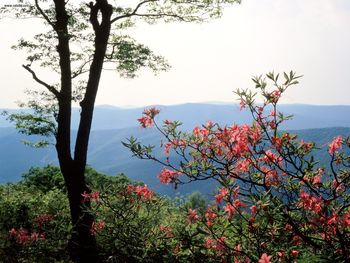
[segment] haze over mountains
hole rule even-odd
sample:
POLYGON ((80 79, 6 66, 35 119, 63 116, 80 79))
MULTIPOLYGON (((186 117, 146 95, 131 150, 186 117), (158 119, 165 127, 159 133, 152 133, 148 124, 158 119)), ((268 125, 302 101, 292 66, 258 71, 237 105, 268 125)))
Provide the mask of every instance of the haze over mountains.
MULTIPOLYGON (((177 192, 169 186, 160 185, 157 178, 157 174, 162 167, 150 161, 140 160, 131 157, 131 153, 120 143, 131 136, 135 137, 146 144, 159 145, 161 137, 154 129, 143 129, 138 126, 137 118, 141 116, 143 108, 134 108, 126 109, 109 106, 98 106, 95 110, 88 157, 88 163, 97 170, 112 175, 123 173, 136 180, 143 181, 158 192, 173 195, 177 192)), ((324 146, 337 135, 350 136, 350 106, 322 106, 300 105, 281 105, 279 110, 286 114, 294 114, 294 119, 285 123, 284 129, 292 130, 306 140, 316 141, 320 146, 324 146)), ((35 138, 29 138, 20 134, 1 116, 0 121, 0 183, 19 181, 21 174, 26 171, 32 166, 44 166, 48 164, 57 164, 56 154, 53 146, 43 149, 34 149, 22 144, 21 140, 35 140, 35 138)), ((189 130, 210 120, 220 123, 220 125, 238 123, 251 123, 250 114, 246 111, 239 111, 239 107, 235 104, 184 104, 171 106, 158 106, 161 110, 158 120, 170 119, 182 121, 184 129, 189 130)), ((213 184, 203 183, 181 186, 179 192, 186 193, 198 190, 207 193, 213 190, 213 184)), ((72 128, 76 130, 79 111, 75 110, 72 120, 72 128)), ((320 158, 327 158, 326 151, 319 153, 320 158)), ((163 154, 159 150, 157 154, 160 158, 163 154)))

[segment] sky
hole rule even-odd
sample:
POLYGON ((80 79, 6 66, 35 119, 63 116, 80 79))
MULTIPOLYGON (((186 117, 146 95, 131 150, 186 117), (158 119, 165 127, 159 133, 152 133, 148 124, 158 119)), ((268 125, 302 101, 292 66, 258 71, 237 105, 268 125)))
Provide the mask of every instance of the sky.
MULTIPOLYGON (((107 71, 103 73, 97 100, 98 105, 105 104, 124 107, 160 104, 165 105, 193 102, 236 102, 237 98, 232 91, 238 88, 255 88, 250 77, 274 71, 275 73, 292 70, 303 76, 299 85, 291 88, 283 97, 282 103, 294 103, 328 105, 341 104, 350 106, 350 49, 350 0, 242 0, 242 4, 233 6, 225 10, 222 18, 203 24, 177 24, 140 25, 132 32, 134 37, 151 48, 156 53, 165 56, 172 66, 169 71, 155 76, 150 71, 144 70, 140 72, 138 78, 130 80, 122 79, 115 71, 107 71)), ((10 48, 21 37, 27 38, 40 29, 40 24, 31 20, 2 19, 0 23, 0 87, 1 91, 0 108, 16 108, 16 101, 24 101, 26 97, 23 91, 36 86, 30 75, 20 66, 25 63, 23 54, 10 48)), ((49 80, 50 74, 39 76, 49 80)))

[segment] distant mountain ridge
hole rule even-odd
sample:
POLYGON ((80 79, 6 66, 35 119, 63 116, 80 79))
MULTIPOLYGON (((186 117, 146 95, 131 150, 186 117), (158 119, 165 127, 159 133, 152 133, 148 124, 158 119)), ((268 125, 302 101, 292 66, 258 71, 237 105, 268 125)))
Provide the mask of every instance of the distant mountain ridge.
MULTIPOLYGON (((169 186, 161 185, 156 177, 162 167, 150 161, 139 160, 131 157, 131 153, 126 148, 122 146, 121 141, 125 141, 132 135, 144 143, 158 146, 162 137, 153 129, 143 129, 138 126, 137 120, 141 115, 144 108, 126 109, 111 107, 97 107, 94 116, 94 126, 91 133, 88 158, 89 165, 102 172, 112 175, 123 173, 134 179, 143 181, 159 193, 174 195, 178 193, 187 193, 198 190, 208 194, 216 186, 211 183, 204 182, 181 186, 177 192, 169 186)), ((295 113, 294 120, 286 122, 285 129, 291 130, 307 141, 316 141, 318 145, 326 147, 327 143, 337 135, 341 135, 345 137, 350 135, 350 106, 321 106, 299 105, 282 105, 280 110, 288 114, 295 113)), ((56 154, 53 146, 45 149, 34 149, 22 144, 20 140, 36 140, 20 134, 12 127, 4 127, 4 118, 0 122, 0 183, 17 181, 21 178, 21 174, 33 166, 43 166, 49 164, 57 164, 56 154)), ((221 124, 244 123, 251 123, 251 119, 247 111, 239 111, 238 105, 190 104, 170 106, 159 106, 161 113, 157 118, 161 120, 166 119, 179 120, 184 123, 184 129, 188 130, 209 120, 217 121, 221 124)), ((319 152, 317 157, 327 161, 327 151, 319 152)), ((78 111, 74 113, 73 122, 76 124, 78 111)), ((162 152, 158 149, 156 153, 161 158, 162 152)))
MULTIPOLYGON (((222 124, 243 123, 251 123, 250 113, 245 110, 240 111, 238 104, 214 104, 188 103, 186 104, 172 105, 168 106, 160 105, 156 106, 161 110, 160 119, 180 120, 187 129, 206 122, 208 119, 222 124)), ((294 115, 293 121, 286 122, 284 128, 289 129, 304 129, 334 127, 350 127, 350 105, 332 105, 334 106, 322 105, 285 104, 279 106, 279 110, 286 115, 294 115)), ((133 108, 122 108, 113 106, 104 105, 95 107, 92 130, 119 129, 132 127, 138 125, 137 120, 141 115, 145 107, 133 108)), ((72 129, 76 129, 78 125, 79 110, 74 108, 72 119, 72 129)), ((0 127, 9 127, 12 125, 6 121, 4 116, 0 116, 0 127)), ((11 109, 8 112, 20 111, 11 109)))

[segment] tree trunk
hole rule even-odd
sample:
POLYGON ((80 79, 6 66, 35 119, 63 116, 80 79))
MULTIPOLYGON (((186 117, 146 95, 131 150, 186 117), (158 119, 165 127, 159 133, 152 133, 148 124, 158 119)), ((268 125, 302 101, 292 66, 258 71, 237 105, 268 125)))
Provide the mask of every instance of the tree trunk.
POLYGON ((90 202, 81 203, 83 199, 82 194, 91 192, 85 181, 85 170, 87 158, 88 145, 93 115, 94 106, 107 47, 111 26, 110 20, 112 13, 112 6, 108 4, 107 0, 96 0, 95 5, 91 2, 89 6, 91 10, 90 17, 90 21, 93 27, 95 34, 95 50, 90 69, 89 76, 84 97, 81 103, 81 113, 73 159, 71 153, 70 133, 71 123, 71 103, 72 87, 68 26, 68 17, 65 7, 65 0, 54 0, 57 20, 55 29, 58 35, 58 43, 57 50, 60 57, 61 79, 61 90, 58 99, 59 109, 57 121, 58 127, 56 138, 56 147, 61 170, 64 177, 67 189, 71 215, 71 221, 73 226, 72 235, 68 245, 69 254, 72 260, 79 263, 92 263, 99 262, 98 250, 95 237, 91 233, 91 229, 94 219, 88 211, 84 210, 84 206, 89 208, 90 202), (102 18, 101 24, 98 20, 98 13, 101 12, 102 18))
POLYGON ((66 166, 62 166, 62 172, 66 182, 71 215, 71 219, 73 227, 71 239, 69 240, 68 249, 71 259, 75 262, 83 263, 84 262, 99 262, 98 251, 95 237, 91 233, 91 229, 94 218, 89 212, 84 210, 84 207, 89 208, 91 202, 82 202, 83 198, 81 194, 85 192, 90 192, 90 191, 85 182, 85 166, 78 165, 73 161, 66 166))

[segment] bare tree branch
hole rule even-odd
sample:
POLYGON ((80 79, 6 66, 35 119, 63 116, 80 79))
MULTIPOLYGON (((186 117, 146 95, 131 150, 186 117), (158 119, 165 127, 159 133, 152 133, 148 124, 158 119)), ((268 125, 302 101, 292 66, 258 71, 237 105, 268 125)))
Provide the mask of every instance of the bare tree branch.
POLYGON ((146 17, 159 17, 157 18, 166 17, 171 17, 176 18, 182 21, 187 21, 184 17, 174 14, 161 13, 151 14, 139 14, 135 13, 137 14, 133 14, 133 16, 146 17))
POLYGON ((71 78, 73 79, 82 74, 89 72, 89 69, 84 70, 84 67, 93 60, 91 59, 88 60, 82 63, 78 69, 72 72, 72 76, 71 78))
POLYGON ((35 0, 35 3, 36 7, 45 20, 51 25, 54 30, 55 30, 55 25, 49 18, 45 13, 40 6, 38 2, 38 0, 35 0))
POLYGON ((31 69, 29 65, 23 65, 21 66, 27 70, 27 71, 31 73, 34 80, 45 87, 52 93, 57 97, 55 98, 59 98, 60 93, 52 86, 41 80, 37 77, 35 72, 31 69))
POLYGON ((134 8, 133 12, 119 16, 115 17, 116 18, 111 19, 111 24, 117 21, 118 20, 125 18, 126 18, 136 15, 137 12, 141 6, 149 2, 155 2, 158 0, 145 0, 141 2, 134 8))

